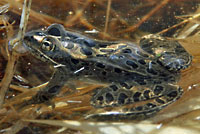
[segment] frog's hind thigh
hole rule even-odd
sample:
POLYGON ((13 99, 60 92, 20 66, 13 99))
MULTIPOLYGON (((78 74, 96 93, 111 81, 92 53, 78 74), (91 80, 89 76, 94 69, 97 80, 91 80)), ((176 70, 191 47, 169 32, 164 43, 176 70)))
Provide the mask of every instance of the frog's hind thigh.
POLYGON ((158 62, 170 70, 178 71, 176 70, 178 70, 187 68, 190 64, 192 59, 192 57, 181 45, 178 41, 165 38, 158 35, 157 35, 149 34, 151 35, 144 36, 140 41, 140 46, 142 49, 150 54, 151 54, 158 58, 158 62))
MULTIPOLYGON (((140 102, 143 102, 142 105, 135 105, 132 107, 126 107, 131 105, 130 102, 128 106, 122 105, 118 105, 121 109, 122 107, 122 111, 108 112, 101 113, 88 115, 86 118, 88 119, 103 120, 120 120, 129 119, 138 120, 145 119, 151 117, 159 111, 173 102, 180 98, 183 92, 181 88, 175 85, 166 85, 169 89, 165 93, 152 96, 153 97, 148 99, 143 97, 148 96, 146 95, 142 95, 144 96, 139 99, 141 100, 135 99, 138 101, 133 101, 132 104, 140 102)), ((101 96, 105 98, 101 98, 100 100, 93 101, 95 100, 94 99, 96 94, 94 96, 92 102, 94 106, 95 102, 97 105, 97 101, 100 103, 98 103, 99 107, 98 105, 99 109, 101 104, 102 108, 101 106, 102 109, 104 105, 105 106, 107 105, 105 104, 108 98, 107 99, 104 92, 104 95, 101 96), (103 102, 102 99, 105 99, 103 102)), ((128 93, 132 95, 129 96, 133 97, 135 95, 128 92, 127 93, 128 96, 128 93)), ((109 100, 113 100, 117 101, 115 99, 111 99, 109 100)), ((150 95, 152 93, 151 91, 150 95)), ((127 98, 130 99, 132 98, 127 98)))

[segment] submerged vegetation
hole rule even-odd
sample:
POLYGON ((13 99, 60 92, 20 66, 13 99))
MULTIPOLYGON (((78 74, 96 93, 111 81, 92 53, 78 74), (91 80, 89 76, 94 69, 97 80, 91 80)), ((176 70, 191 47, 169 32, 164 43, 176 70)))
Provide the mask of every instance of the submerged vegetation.
POLYGON ((174 131, 193 133, 200 133, 199 122, 200 113, 199 109, 200 83, 200 57, 199 18, 200 14, 199 1, 195 0, 179 0, 175 1, 167 0, 108 0, 49 0, 34 0, 31 7, 29 20, 26 31, 41 28, 45 28, 53 23, 58 23, 62 24, 68 29, 85 34, 97 39, 106 40, 127 40, 137 42, 143 35, 160 33, 161 35, 176 39, 182 44, 189 53, 193 55, 193 62, 190 68, 182 72, 182 76, 178 84, 184 89, 184 93, 181 99, 160 112, 155 116, 147 120, 138 122, 134 121, 122 122, 103 122, 86 122, 83 117, 84 114, 98 112, 90 105, 91 91, 100 86, 98 83, 89 84, 81 81, 72 81, 76 84, 77 92, 67 85, 62 89, 61 93, 52 100, 56 104, 54 109, 44 104, 32 105, 22 108, 18 107, 22 102, 32 97, 37 91, 46 86, 47 83, 53 72, 53 68, 42 62, 36 59, 28 53, 19 48, 14 53, 8 46, 9 41, 15 39, 18 35, 21 14, 23 7, 23 0, 0 0, 0 77, 1 81, 0 108, 0 133, 71 133, 88 133, 89 130, 92 133, 108 133, 110 128, 116 133, 161 133, 170 129, 174 131))

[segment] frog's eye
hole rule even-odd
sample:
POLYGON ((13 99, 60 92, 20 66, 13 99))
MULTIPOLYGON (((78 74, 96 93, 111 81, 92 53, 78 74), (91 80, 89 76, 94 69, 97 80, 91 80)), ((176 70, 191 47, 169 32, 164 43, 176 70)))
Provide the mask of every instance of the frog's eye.
POLYGON ((42 42, 41 48, 46 51, 53 51, 55 47, 55 43, 54 45, 53 42, 52 42, 48 39, 44 39, 42 42))

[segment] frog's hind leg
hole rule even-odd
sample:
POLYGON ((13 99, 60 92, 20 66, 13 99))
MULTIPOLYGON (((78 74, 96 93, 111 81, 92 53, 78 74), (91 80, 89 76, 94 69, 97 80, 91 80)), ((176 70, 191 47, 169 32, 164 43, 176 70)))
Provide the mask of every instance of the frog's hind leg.
POLYGON ((171 40, 157 35, 149 34, 151 35, 144 36, 140 41, 140 46, 142 49, 150 54, 154 55, 158 60, 158 62, 167 68, 167 69, 175 71, 186 68, 190 65, 192 58, 192 56, 183 48, 179 42, 175 40, 171 40))
POLYGON ((129 87, 124 87, 120 84, 113 84, 109 86, 104 88, 96 89, 93 96, 92 95, 91 104, 92 105, 97 108, 109 107, 113 107, 126 105, 128 104, 135 103, 152 99, 161 97, 162 96, 168 94, 173 94, 171 93, 177 94, 181 94, 179 93, 183 91, 181 90, 177 90, 179 89, 177 85, 167 84, 162 83, 160 84, 151 85, 144 87, 146 86, 134 86, 127 88, 129 87))
MULTIPOLYGON (((128 119, 137 120, 142 120, 151 117, 159 111, 170 104, 178 99, 179 99, 183 92, 181 88, 179 86, 173 85, 165 85, 168 87, 167 91, 159 94, 155 95, 155 91, 153 96, 153 92, 150 92, 147 90, 145 90, 149 92, 149 94, 148 96, 147 93, 139 98, 136 97, 138 95, 135 95, 135 101, 136 102, 128 103, 125 105, 115 104, 111 106, 115 106, 114 105, 117 107, 111 107, 113 108, 112 110, 108 112, 109 111, 99 113, 91 114, 87 116, 86 115, 86 119, 99 120, 117 120, 115 121, 124 120, 130 120, 128 119), (146 98, 147 96, 148 98, 148 99, 146 98)), ((136 92, 131 95, 129 95, 133 97, 135 93, 138 94, 138 92, 136 92)), ((131 94, 131 92, 127 92, 127 94, 131 94)), ((100 105, 101 103, 103 106, 103 102, 102 102, 98 104, 100 105)), ((106 99, 108 99, 111 97, 108 97, 109 95, 107 97, 106 99)), ((119 101, 124 101, 122 100, 124 99, 120 100, 118 97, 119 101)), ((99 98, 100 100, 104 98, 99 98)), ((130 99, 132 98, 128 98, 127 100, 130 99)), ((104 108, 106 107, 102 107, 100 108, 104 108)), ((144 90, 143 93, 145 92, 144 90)), ((114 99, 109 99, 112 100, 114 99)))

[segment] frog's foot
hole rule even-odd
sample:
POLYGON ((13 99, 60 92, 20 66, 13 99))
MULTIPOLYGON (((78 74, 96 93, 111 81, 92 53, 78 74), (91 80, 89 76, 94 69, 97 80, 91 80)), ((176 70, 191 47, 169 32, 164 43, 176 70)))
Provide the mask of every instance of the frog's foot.
POLYGON ((30 100, 24 100, 18 107, 18 109, 20 109, 26 106, 34 104, 39 104, 43 103, 47 105, 49 105, 53 108, 55 108, 55 104, 50 100, 56 95, 54 94, 52 94, 46 91, 40 90, 41 91, 37 92, 37 94, 33 96, 30 100))
POLYGON ((162 37, 158 35, 154 35, 150 34, 151 35, 144 36, 140 41, 140 46, 142 49, 150 54, 152 54, 157 58, 159 63, 164 66, 168 69, 174 71, 187 68, 191 63, 192 59, 192 57, 176 40, 172 40, 162 37))
MULTIPOLYGON (((102 95, 98 95, 98 98, 97 95, 98 93, 95 94, 91 101, 92 105, 95 107, 103 109, 103 108, 108 107, 112 107, 113 110, 106 112, 95 114, 91 114, 86 117, 86 119, 103 120, 124 120, 128 119, 141 120, 151 117, 156 113, 165 107, 178 99, 179 99, 183 92, 181 88, 175 85, 165 85, 162 87, 167 88, 169 88, 160 92, 161 86, 158 89, 158 84, 153 90, 149 90, 145 89, 139 93, 139 91, 133 93, 133 91, 126 92, 126 96, 124 90, 122 96, 122 92, 117 95, 113 93, 112 93, 111 89, 109 92, 104 92, 102 95), (93 100, 97 98, 99 99, 97 100, 93 100), (112 97, 111 98, 111 94, 113 94, 112 97)), ((103 89, 101 90, 105 90, 107 89, 103 89)), ((108 87, 107 90, 108 91, 108 87)))

